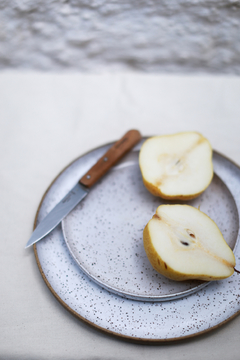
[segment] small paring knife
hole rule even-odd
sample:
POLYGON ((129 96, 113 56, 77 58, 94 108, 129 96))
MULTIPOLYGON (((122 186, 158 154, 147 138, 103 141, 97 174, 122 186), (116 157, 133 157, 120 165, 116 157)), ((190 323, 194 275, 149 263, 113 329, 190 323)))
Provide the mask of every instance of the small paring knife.
POLYGON ((85 198, 89 191, 90 187, 94 185, 100 178, 126 154, 142 139, 141 134, 136 130, 130 130, 107 151, 97 162, 79 181, 65 197, 59 202, 39 224, 34 231, 31 236, 25 247, 25 249, 42 239, 54 229, 71 210, 73 210, 78 203, 85 198))

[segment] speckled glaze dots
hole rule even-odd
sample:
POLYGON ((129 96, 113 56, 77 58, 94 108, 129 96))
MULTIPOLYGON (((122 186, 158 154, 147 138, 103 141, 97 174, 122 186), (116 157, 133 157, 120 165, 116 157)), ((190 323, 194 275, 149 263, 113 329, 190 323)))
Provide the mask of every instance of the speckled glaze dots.
MULTIPOLYGON (((240 311, 239 293, 240 277, 237 273, 225 280, 200 285, 196 282, 177 283, 164 278, 153 270, 146 257, 142 242, 142 230, 159 205, 166 202, 152 196, 143 186, 138 165, 138 152, 141 142, 131 153, 94 187, 86 199, 75 208, 63 222, 64 236, 61 226, 35 245, 35 252, 40 270, 49 288, 62 304, 78 317, 101 329, 118 336, 141 341, 158 341, 179 339, 199 334, 220 325, 234 316, 240 311), (176 299, 176 294, 181 297, 176 299)), ((200 208, 216 222, 230 246, 234 249, 237 263, 236 267, 240 269, 239 243, 240 169, 229 160, 214 152, 213 158, 215 175, 212 184, 201 196, 187 203, 200 208)), ((79 158, 63 171, 50 187, 40 207, 38 214, 39 222, 63 196, 72 188, 79 179, 95 162, 107 150, 108 146, 103 146, 79 158)))

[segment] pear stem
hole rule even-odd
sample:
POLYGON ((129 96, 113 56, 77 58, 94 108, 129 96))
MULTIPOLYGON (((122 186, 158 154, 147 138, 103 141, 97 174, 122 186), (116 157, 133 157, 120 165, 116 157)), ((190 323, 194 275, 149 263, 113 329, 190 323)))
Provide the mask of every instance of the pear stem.
POLYGON ((234 267, 234 271, 238 273, 239 275, 240 273, 240 271, 235 268, 234 267))

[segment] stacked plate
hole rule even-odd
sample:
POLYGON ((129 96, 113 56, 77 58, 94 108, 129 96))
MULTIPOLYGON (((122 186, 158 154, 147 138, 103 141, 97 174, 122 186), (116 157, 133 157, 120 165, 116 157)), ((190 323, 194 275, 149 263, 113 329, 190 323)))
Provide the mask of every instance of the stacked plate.
MULTIPOLYGON (((143 229, 155 212, 158 206, 167 202, 150 194, 143 185, 138 163, 140 143, 98 183, 94 187, 86 198, 63 220, 62 224, 44 239, 34 246, 37 262, 44 279, 52 292, 66 308, 79 318, 111 334, 140 342, 154 342, 184 338, 197 335, 220 325, 237 314, 240 310, 239 291, 240 276, 236 274, 227 279, 210 283, 196 281, 176 282, 165 278, 152 268, 146 256, 143 246, 142 237, 143 229)), ((186 203, 200 208, 216 222, 226 240, 235 253, 237 265, 239 261, 239 243, 240 169, 228 159, 215 152, 213 158, 215 175, 211 184, 201 196, 186 203)), ((37 222, 41 221, 45 216, 78 181, 81 177, 104 153, 113 144, 109 144, 94 150, 75 160, 59 175, 50 187, 41 204, 37 216, 37 222)))

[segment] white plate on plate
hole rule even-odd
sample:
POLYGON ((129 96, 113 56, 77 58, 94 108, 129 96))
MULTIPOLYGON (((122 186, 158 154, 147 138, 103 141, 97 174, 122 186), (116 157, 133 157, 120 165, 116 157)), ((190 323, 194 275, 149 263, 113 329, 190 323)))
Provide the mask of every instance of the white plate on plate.
MULTIPOLYGON (((199 290, 208 284, 201 281, 188 281, 178 282, 170 280, 161 275, 154 270, 149 262, 143 247, 143 230, 147 222, 151 219, 159 205, 170 203, 148 193, 143 183, 138 163, 139 151, 133 151, 116 166, 92 189, 88 195, 62 222, 63 234, 70 253, 83 271, 101 286, 119 295, 132 299, 146 301, 165 301, 180 298, 199 290)), ((229 190, 221 179, 216 174, 212 182, 206 191, 196 199, 184 203, 200 208, 217 223, 227 242, 233 249, 237 237, 238 227, 237 208, 234 200, 229 190)))
MULTIPOLYGON (((169 301, 157 301, 153 298, 146 301, 134 300, 107 290, 103 279, 104 286, 97 281, 83 270, 72 256, 65 242, 60 225, 53 232, 34 246, 35 253, 38 265, 44 279, 49 288, 57 298, 72 314, 98 328, 114 335, 140 342, 156 342, 168 340, 175 340, 197 335, 215 328, 238 314, 240 307, 239 292, 240 286, 240 276, 235 274, 228 279, 211 283, 191 295, 169 301)), ((216 175, 214 182, 214 188, 201 199, 194 204, 198 206, 200 201, 201 210, 209 212, 217 223, 227 240, 233 246, 235 245, 236 267, 240 269, 239 248, 239 240, 240 178, 240 169, 229 160, 214 152, 214 168, 216 175)), ((39 207, 36 224, 50 211, 107 149, 111 145, 106 145, 91 152, 77 159, 64 170, 56 179, 50 187, 39 207)), ((144 262, 147 266, 138 236, 135 236, 138 247, 133 248, 133 254, 139 249, 136 257, 139 270, 144 262)), ((146 220, 153 213, 159 202, 149 205, 146 220)), ((129 164, 111 171, 120 173, 125 167, 131 169, 130 174, 136 166, 129 164)), ((133 296, 139 296, 146 285, 140 281, 140 292, 137 286, 133 296)), ((145 280, 153 275, 150 266, 144 276, 145 280)), ((151 289, 151 296, 159 295, 153 285, 151 289)), ((101 186, 105 187, 103 179, 101 184, 97 185, 94 191, 100 191, 101 186)), ((137 152, 142 144, 138 145, 131 153, 137 152)), ((120 286, 118 281, 116 290, 119 291, 120 286)), ((120 227, 115 234, 120 235, 120 227)), ((82 216, 83 207, 79 209, 82 216)), ((77 207, 73 212, 78 211, 77 207)), ((143 187, 141 191, 146 191, 143 187)), ((133 255, 131 259, 135 259, 133 255)))

